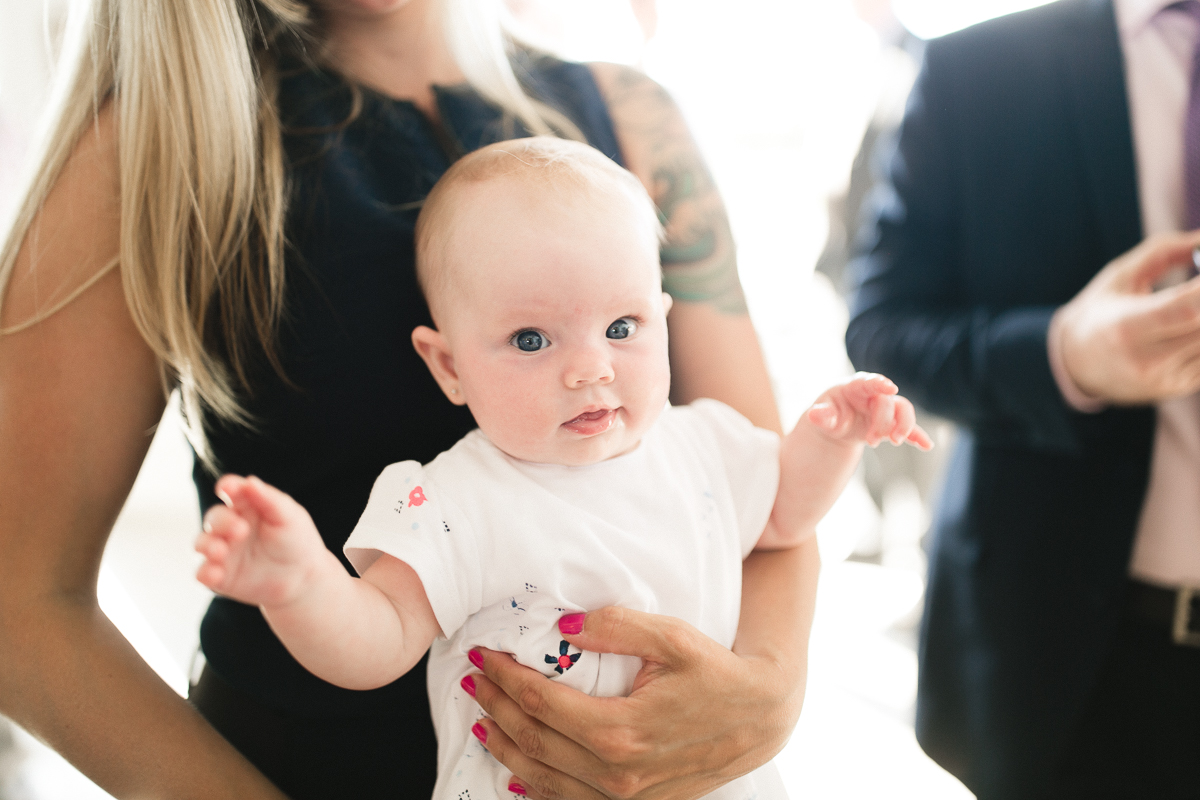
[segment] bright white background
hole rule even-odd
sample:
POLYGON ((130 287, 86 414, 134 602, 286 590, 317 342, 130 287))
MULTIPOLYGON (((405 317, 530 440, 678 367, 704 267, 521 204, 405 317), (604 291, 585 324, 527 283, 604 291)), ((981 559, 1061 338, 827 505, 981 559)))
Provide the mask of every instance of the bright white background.
MULTIPOLYGON (((648 43, 628 0, 521 0, 524 15, 567 57, 638 63, 672 92, 685 110, 726 198, 739 248, 742 278, 765 348, 784 417, 789 427, 823 387, 851 371, 842 345, 846 308, 826 279, 812 272, 827 233, 827 200, 845 190, 851 163, 868 120, 910 83, 916 66, 860 19, 886 7, 886 0, 753 0, 658 0, 656 30, 648 43)), ((914 637, 924 585, 920 541, 928 516, 911 484, 901 481, 886 490, 882 514, 859 483, 853 484, 820 530, 824 561, 805 709, 794 737, 777 760, 793 798, 971 798, 966 789, 922 754, 911 733, 916 676, 914 637), (872 536, 884 543, 880 564, 844 560, 857 543, 872 536)), ((101 605, 156 670, 182 694, 195 660, 197 627, 209 594, 191 577, 197 562, 190 545, 199 523, 190 475, 191 456, 170 409, 106 551, 100 582, 101 605)), ((33 144, 52 73, 51 55, 70 0, 0 0, 0 216, 10 210, 33 144)), ((0 732, 0 800, 88 800, 108 797, 31 737, 20 731, 7 751, 0 732)), ((1029 0, 895 0, 895 13, 913 33, 936 36, 1000 13, 1040 4, 1029 0)))

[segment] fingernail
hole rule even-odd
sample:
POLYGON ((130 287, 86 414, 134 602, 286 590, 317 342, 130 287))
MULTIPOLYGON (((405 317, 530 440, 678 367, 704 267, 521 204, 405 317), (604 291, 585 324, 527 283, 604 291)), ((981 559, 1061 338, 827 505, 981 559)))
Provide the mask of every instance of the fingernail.
POLYGON ((567 614, 559 619, 558 626, 561 633, 567 635, 572 635, 582 633, 586 613, 567 614))
POLYGON ((507 787, 509 791, 515 794, 523 796, 527 796, 527 791, 523 785, 516 781, 512 781, 507 787))
POLYGON ((232 506, 232 502, 231 498, 227 493, 222 490, 217 489, 219 490, 215 490, 215 494, 221 502, 227 506, 232 506))
POLYGON ((484 667, 483 655, 477 650, 472 649, 468 654, 469 661, 477 668, 482 670, 484 667))
POLYGON ((473 678, 468 675, 462 679, 460 684, 464 690, 473 698, 476 696, 476 684, 473 678))
POLYGON ((471 730, 472 732, 480 742, 486 744, 487 738, 487 731, 481 724, 477 723, 473 725, 471 730))

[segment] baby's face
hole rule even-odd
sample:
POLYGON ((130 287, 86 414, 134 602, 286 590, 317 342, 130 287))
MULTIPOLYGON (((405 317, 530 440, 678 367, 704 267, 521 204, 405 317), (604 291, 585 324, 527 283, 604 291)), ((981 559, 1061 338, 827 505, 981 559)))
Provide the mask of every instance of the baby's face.
POLYGON ((656 230, 632 201, 607 197, 589 201, 572 193, 562 196, 533 187, 518 193, 519 202, 514 202, 512 185, 501 194, 488 183, 465 193, 467 205, 446 254, 456 260, 454 299, 442 330, 449 344, 462 395, 482 430, 497 447, 514 457, 533 462, 578 465, 595 463, 631 451, 661 412, 667 400, 670 382, 666 322, 667 301, 661 290, 656 230))

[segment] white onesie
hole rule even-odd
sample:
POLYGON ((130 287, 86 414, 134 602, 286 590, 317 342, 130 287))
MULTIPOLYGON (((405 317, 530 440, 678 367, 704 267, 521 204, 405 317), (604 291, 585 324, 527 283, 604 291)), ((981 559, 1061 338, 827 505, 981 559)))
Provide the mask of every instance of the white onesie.
MULTIPOLYGON (((742 560, 755 545, 768 520, 777 490, 779 439, 717 401, 700 400, 687 407, 668 407, 632 452, 592 465, 577 467, 528 463, 507 456, 476 429, 424 468, 412 460, 388 466, 375 483, 367 506, 344 551, 360 575, 384 552, 406 562, 418 573, 445 637, 433 642, 428 663, 428 689, 439 746, 435 800, 512 800, 507 785, 510 775, 469 732, 483 712, 459 685, 472 668, 466 654, 475 645, 512 653, 521 664, 597 697, 628 695, 641 661, 635 657, 581 652, 560 637, 556 622, 565 614, 613 605, 681 618, 726 647, 732 646, 739 620, 742 560)), ((772 763, 708 795, 723 800, 787 798, 772 763)))

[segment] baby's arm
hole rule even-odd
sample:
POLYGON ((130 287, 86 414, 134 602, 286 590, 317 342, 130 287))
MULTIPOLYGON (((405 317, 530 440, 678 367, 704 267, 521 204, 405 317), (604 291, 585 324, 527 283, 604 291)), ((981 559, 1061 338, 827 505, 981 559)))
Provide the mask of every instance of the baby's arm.
POLYGON ((795 546, 814 532, 816 525, 828 511, 854 473, 864 443, 874 446, 887 439, 897 446, 907 442, 923 450, 930 450, 933 444, 926 432, 916 425, 913 407, 909 401, 898 395, 896 385, 882 375, 860 373, 825 392, 801 418, 793 430, 782 442, 780 457, 780 484, 771 517, 755 549, 777 549, 795 546))
POLYGON ((344 688, 369 689, 386 685, 411 669, 441 632, 418 575, 406 563, 385 554, 359 579, 352 577, 323 542, 309 514, 289 496, 258 479, 226 475, 215 486, 225 503, 209 510, 195 548, 206 557, 196 577, 215 592, 261 608, 269 624, 293 656, 314 675, 344 688))

